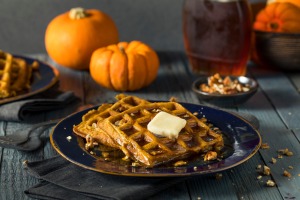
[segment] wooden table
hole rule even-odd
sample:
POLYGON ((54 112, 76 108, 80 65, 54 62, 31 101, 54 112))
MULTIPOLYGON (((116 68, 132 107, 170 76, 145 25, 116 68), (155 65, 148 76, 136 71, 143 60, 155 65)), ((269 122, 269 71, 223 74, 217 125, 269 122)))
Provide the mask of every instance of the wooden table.
MULTIPOLYGON (((300 137, 300 73, 286 73, 268 70, 253 66, 249 66, 248 75, 254 77, 260 85, 258 92, 245 104, 235 107, 225 108, 229 110, 234 110, 255 115, 260 121, 260 132, 264 143, 269 145, 271 149, 262 149, 245 163, 221 173, 223 177, 217 180, 215 175, 195 176, 154 196, 150 199, 201 199, 205 200, 214 199, 233 199, 300 199, 300 147, 299 143, 300 137), (259 165, 268 165, 271 169, 271 176, 265 176, 258 180, 258 174, 255 168, 259 165), (270 162, 272 158, 277 158, 277 150, 286 148, 293 152, 293 156, 278 159, 276 164, 270 162), (266 179, 273 179, 276 183, 276 187, 266 187, 266 179), (282 174, 285 169, 293 175, 289 178, 282 174)), ((175 97, 180 101, 198 104, 202 103, 192 91, 191 86, 192 82, 196 77, 190 73, 188 62, 184 54, 177 52, 160 52, 160 58, 161 64, 158 76, 154 83, 142 90, 128 93, 148 99, 167 100, 171 97, 175 97)), ((10 149, 0 148, 0 200, 29 199, 23 194, 24 190, 36 184, 38 180, 27 175, 22 166, 24 160, 34 161, 52 157, 57 154, 50 144, 48 137, 50 130, 43 134, 45 138, 44 146, 35 152, 22 152, 10 149)), ((30 55, 50 63, 60 71, 60 89, 65 91, 69 90, 74 91, 77 96, 81 98, 84 104, 97 104, 114 101, 114 97, 118 92, 107 90, 96 84, 90 77, 88 71, 75 71, 61 67, 52 62, 46 55, 30 55)), ((0 121, 0 135, 12 132, 24 124, 0 121)), ((45 120, 55 117, 55 112, 45 114, 45 120)), ((64 109, 59 112, 67 115, 73 110, 64 109)))

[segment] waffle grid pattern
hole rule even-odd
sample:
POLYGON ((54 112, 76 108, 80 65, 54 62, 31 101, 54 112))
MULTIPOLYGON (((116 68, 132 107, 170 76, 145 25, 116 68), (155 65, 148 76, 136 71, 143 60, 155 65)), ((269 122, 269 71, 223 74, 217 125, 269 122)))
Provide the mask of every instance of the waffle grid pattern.
POLYGON ((126 96, 121 94, 117 96, 118 101, 114 104, 91 111, 83 117, 83 122, 74 127, 74 132, 83 137, 88 135, 94 138, 100 139, 99 143, 105 143, 107 145, 121 149, 126 156, 147 166, 153 166, 172 161, 186 158, 194 154, 201 153, 216 149, 223 145, 223 139, 221 135, 213 131, 203 122, 187 110, 181 104, 174 102, 149 102, 134 96, 126 96), (172 139, 165 137, 159 137, 147 130, 147 125, 156 114, 161 111, 163 111, 187 120, 187 124, 181 131, 177 139, 172 139), (103 141, 108 140, 108 137, 112 142, 112 144, 103 141), (93 131, 85 131, 88 129, 93 131), (100 137, 96 135, 101 135, 100 137))

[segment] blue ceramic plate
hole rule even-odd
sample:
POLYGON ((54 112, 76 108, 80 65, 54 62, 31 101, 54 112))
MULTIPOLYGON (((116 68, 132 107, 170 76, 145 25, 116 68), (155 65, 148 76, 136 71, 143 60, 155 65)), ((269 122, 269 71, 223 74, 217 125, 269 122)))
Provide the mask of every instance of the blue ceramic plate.
POLYGON ((250 124, 239 117, 219 109, 201 105, 182 103, 181 104, 192 113, 197 112, 199 118, 203 117, 207 118, 209 122, 220 129, 224 134, 225 141, 224 156, 222 160, 215 161, 208 163, 203 161, 203 158, 194 159, 190 160, 186 166, 175 167, 171 166, 159 166, 149 169, 142 167, 137 167, 129 166, 121 162, 112 162, 106 161, 99 156, 92 155, 84 149, 84 143, 83 139, 75 135, 72 130, 74 125, 81 122, 81 118, 86 112, 92 108, 76 113, 59 122, 53 130, 50 137, 51 144, 58 153, 66 159, 75 164, 87 169, 109 174, 129 176, 147 176, 151 177, 176 176, 185 176, 205 174, 219 172, 236 166, 244 162, 253 156, 258 150, 261 144, 261 137, 257 130, 250 124), (68 140, 67 136, 71 136, 72 139, 68 140))
POLYGON ((58 70, 52 67, 46 63, 44 62, 39 61, 39 60, 27 57, 14 55, 14 57, 19 58, 26 59, 24 60, 28 63, 33 63, 31 62, 35 61, 39 62, 39 70, 33 73, 33 82, 32 82, 30 90, 27 92, 16 96, 3 99, 0 99, 0 105, 6 103, 12 102, 18 100, 26 98, 44 91, 48 89, 54 85, 58 80, 59 73, 58 70))

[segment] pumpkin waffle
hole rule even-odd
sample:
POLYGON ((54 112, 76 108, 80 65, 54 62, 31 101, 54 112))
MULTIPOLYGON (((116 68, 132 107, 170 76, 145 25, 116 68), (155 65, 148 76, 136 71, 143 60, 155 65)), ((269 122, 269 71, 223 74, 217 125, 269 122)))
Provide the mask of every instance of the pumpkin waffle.
POLYGON ((77 134, 109 146, 122 150, 128 160, 132 160, 135 163, 150 167, 187 158, 193 155, 210 151, 218 151, 224 146, 222 135, 215 132, 207 125, 187 110, 180 104, 176 102, 150 102, 134 96, 128 96, 121 94, 116 97, 119 100, 113 104, 104 104, 97 109, 89 112, 83 116, 83 120, 79 125, 75 125, 73 130, 77 134), (152 119, 161 111, 174 115, 186 120, 186 125, 180 132, 177 138, 164 137, 156 135, 148 130, 147 126, 152 119))
POLYGON ((34 62, 31 64, 27 64, 25 60, 21 58, 16 58, 11 55, 11 54, 0 50, 0 99, 14 96, 27 90, 30 88, 30 85, 32 74, 33 69, 37 69, 38 67, 38 62, 34 62))

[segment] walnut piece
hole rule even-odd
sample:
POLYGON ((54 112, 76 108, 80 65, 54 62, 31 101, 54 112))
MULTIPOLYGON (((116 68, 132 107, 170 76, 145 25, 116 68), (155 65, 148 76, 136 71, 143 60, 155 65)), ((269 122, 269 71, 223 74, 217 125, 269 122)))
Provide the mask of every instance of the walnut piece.
POLYGON ((276 185, 274 181, 270 180, 269 179, 266 183, 266 185, 270 187, 274 187, 276 185))
POLYGON ((271 173, 271 169, 267 166, 264 165, 263 172, 264 175, 270 175, 271 173))
POLYGON ((204 159, 204 161, 208 161, 217 159, 217 153, 214 151, 209 151, 205 154, 204 159))
POLYGON ((240 83, 237 79, 233 80, 228 76, 227 75, 224 79, 217 73, 212 76, 208 77, 208 80, 206 85, 205 83, 200 85, 200 90, 204 92, 210 93, 221 94, 234 94, 239 93, 246 92, 250 90, 250 86, 249 85, 240 83))

